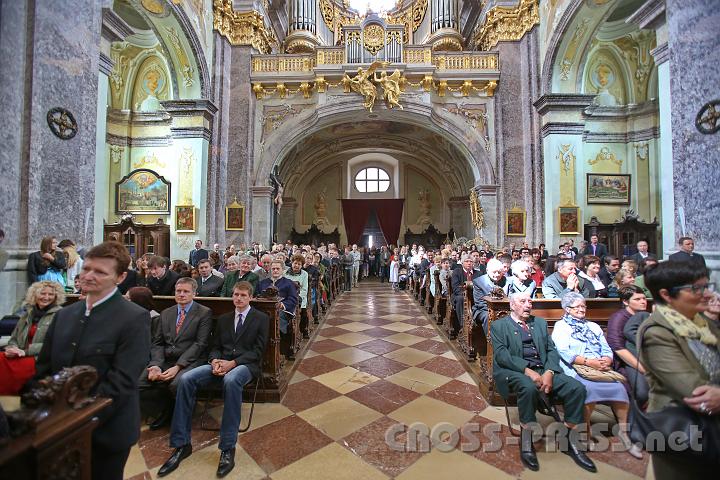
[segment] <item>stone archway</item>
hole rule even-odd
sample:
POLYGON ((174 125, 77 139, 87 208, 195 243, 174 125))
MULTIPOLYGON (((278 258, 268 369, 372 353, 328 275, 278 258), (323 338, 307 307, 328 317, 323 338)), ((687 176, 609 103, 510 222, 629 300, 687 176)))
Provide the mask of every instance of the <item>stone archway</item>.
MULTIPOLYGON (((283 214, 283 219, 299 229, 309 227, 306 194, 313 187, 307 184, 321 171, 333 172, 339 183, 337 192, 344 198, 348 188, 347 159, 366 154, 388 155, 400 159, 400 198, 406 198, 411 210, 414 200, 408 190, 407 181, 423 183, 427 181, 428 189, 439 187, 442 192, 434 197, 438 203, 437 222, 446 229, 451 228, 472 236, 467 208, 467 197, 470 189, 479 186, 493 186, 486 190, 489 209, 496 209, 495 171, 486 148, 483 137, 446 109, 439 112, 426 104, 411 101, 404 103, 404 111, 382 109, 371 114, 365 111, 360 103, 351 97, 345 101, 321 105, 289 105, 265 106, 256 137, 252 192, 252 235, 255 240, 270 238, 270 223, 265 220, 273 215, 268 183, 270 174, 277 166, 286 185, 284 195, 298 215, 283 214), (268 125, 269 119, 282 117, 281 121, 268 125)), ((422 227, 407 217, 402 227, 422 231, 422 227)))

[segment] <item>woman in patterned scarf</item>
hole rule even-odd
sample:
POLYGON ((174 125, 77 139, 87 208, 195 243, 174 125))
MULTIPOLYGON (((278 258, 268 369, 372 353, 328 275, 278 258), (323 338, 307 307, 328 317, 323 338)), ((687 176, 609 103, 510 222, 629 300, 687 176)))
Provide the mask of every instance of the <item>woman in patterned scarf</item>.
POLYGON ((576 292, 568 292, 561 298, 561 304, 565 313, 562 319, 555 324, 552 335, 552 339, 562 360, 561 365, 565 373, 581 382, 587 390, 585 410, 585 417, 589 429, 589 420, 597 402, 609 403, 621 427, 618 436, 631 455, 637 458, 642 458, 642 451, 630 441, 626 432, 629 404, 628 396, 623 383, 616 381, 601 381, 591 380, 578 374, 573 365, 578 365, 577 371, 589 366, 593 371, 608 372, 612 371, 613 353, 604 336, 601 327, 596 323, 586 320, 586 302, 584 297, 576 292))
MULTIPOLYGON (((639 359, 646 368, 648 381, 650 388, 648 412, 658 411, 670 405, 684 405, 715 420, 714 427, 720 430, 720 328, 701 314, 710 308, 709 301, 715 289, 715 285, 709 282, 708 270, 690 263, 669 261, 660 263, 645 274, 646 285, 656 302, 656 309, 641 326, 638 333, 639 359)), ((717 465, 705 464, 695 459, 689 461, 676 455, 652 452, 655 479, 684 478, 711 478, 717 475, 717 465)))

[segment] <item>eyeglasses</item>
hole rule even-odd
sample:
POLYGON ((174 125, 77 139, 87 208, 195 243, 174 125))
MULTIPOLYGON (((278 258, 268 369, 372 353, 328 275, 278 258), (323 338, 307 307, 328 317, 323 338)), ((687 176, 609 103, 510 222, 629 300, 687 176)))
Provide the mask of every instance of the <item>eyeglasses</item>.
POLYGON ((715 292, 716 288, 716 283, 708 283, 703 285, 685 285, 673 287, 669 290, 677 291, 685 289, 690 289, 693 294, 700 295, 705 293, 705 291, 715 292))
POLYGON ((566 308, 573 310, 587 310, 587 306, 585 305, 575 305, 577 306, 572 306, 566 308))

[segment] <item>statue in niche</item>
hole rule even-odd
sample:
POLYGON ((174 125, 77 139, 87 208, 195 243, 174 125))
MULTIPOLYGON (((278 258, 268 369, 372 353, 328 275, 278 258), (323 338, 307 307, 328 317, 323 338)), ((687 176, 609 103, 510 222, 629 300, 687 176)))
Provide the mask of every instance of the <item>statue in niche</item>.
POLYGON ((608 106, 615 106, 619 104, 616 98, 609 90, 615 82, 615 74, 612 68, 607 63, 599 63, 591 74, 591 81, 596 88, 598 93, 594 101, 595 105, 608 106))
POLYGON ((396 69, 392 75, 388 76, 386 71, 381 72, 380 78, 377 77, 377 72, 375 72, 373 79, 375 82, 380 84, 383 88, 383 92, 384 98, 389 109, 391 109, 395 106, 399 107, 402 111, 403 107, 399 102, 399 99, 401 92, 399 84, 400 78, 400 71, 396 69))
POLYGON ((430 193, 428 189, 421 189, 419 192, 418 197, 420 214, 416 223, 419 225, 425 226, 432 223, 431 216, 431 212, 432 206, 430 200, 430 193))
POLYGON ((330 222, 326 216, 327 207, 326 198, 326 188, 323 188, 323 190, 317 194, 315 199, 314 208, 315 216, 313 222, 317 227, 321 229, 325 226, 329 225, 330 222))

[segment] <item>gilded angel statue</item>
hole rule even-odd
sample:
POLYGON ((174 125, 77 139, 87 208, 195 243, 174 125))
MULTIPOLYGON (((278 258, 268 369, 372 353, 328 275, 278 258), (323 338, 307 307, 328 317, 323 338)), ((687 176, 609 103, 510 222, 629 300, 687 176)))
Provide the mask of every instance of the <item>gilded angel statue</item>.
POLYGON ((357 73, 352 79, 345 75, 344 82, 349 84, 351 90, 364 96, 365 99, 364 104, 365 108, 371 112, 377 95, 377 90, 372 81, 375 70, 379 67, 387 66, 390 62, 378 61, 374 61, 365 71, 362 67, 358 67, 357 73))
POLYGON ((397 105, 402 111, 403 107, 399 102, 399 99, 401 91, 399 85, 401 74, 397 68, 389 77, 386 71, 381 72, 380 78, 377 77, 377 72, 375 72, 373 79, 375 82, 380 84, 383 88, 384 99, 390 109, 397 105))

